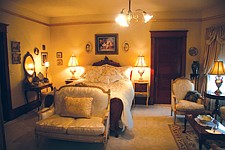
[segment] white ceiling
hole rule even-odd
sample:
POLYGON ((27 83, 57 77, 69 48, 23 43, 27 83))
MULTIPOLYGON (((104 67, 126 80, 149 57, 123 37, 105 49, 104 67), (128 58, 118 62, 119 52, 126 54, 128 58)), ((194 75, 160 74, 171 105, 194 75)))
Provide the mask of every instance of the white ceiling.
MULTIPOLYGON (((13 3, 22 8, 27 9, 45 17, 55 17, 72 16, 80 15, 103 14, 117 14, 124 8, 128 9, 128 0, 2 0, 5 1, 9 1, 13 3)), ((217 6, 225 3, 225 0, 132 0, 132 3, 131 7, 133 11, 139 8, 145 10, 147 13, 165 11, 203 11, 217 6)))

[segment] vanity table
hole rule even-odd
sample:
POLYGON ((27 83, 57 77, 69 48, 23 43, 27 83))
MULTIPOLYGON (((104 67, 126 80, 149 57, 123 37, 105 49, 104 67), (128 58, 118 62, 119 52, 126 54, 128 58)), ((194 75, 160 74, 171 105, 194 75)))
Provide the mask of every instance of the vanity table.
POLYGON ((48 91, 49 87, 52 92, 53 90, 53 84, 48 82, 49 81, 45 79, 46 80, 42 79, 42 80, 36 76, 35 67, 35 62, 32 55, 28 52, 27 52, 24 57, 23 64, 23 68, 25 73, 25 77, 23 82, 23 86, 25 98, 26 99, 27 111, 31 110, 38 107, 42 104, 42 91, 44 90, 48 91), (31 101, 29 101, 29 98, 28 93, 32 91, 36 93, 36 99, 31 101), (47 82, 43 82, 46 81, 47 81, 47 82))

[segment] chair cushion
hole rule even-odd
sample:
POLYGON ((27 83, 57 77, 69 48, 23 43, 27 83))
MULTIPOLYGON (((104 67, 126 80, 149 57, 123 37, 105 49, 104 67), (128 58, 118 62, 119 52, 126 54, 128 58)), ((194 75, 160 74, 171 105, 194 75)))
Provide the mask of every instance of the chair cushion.
POLYGON ((74 118, 63 117, 59 117, 61 116, 55 114, 55 115, 52 116, 45 119, 41 120, 37 122, 36 123, 36 130, 39 131, 45 132, 58 133, 66 133, 66 131, 68 127, 74 120, 74 118))
POLYGON ((189 111, 203 111, 204 109, 204 105, 193 102, 192 102, 185 100, 180 100, 179 103, 176 104, 176 111, 184 111, 182 112, 189 111))
POLYGON ((193 102, 197 102, 198 98, 200 97, 200 93, 197 91, 188 91, 184 98, 184 100, 187 100, 193 102))
POLYGON ((68 97, 66 96, 62 102, 62 107, 60 115, 63 116, 69 117, 80 118, 84 117, 85 118, 89 118, 91 117, 91 113, 92 103, 93 98, 84 98, 86 97, 78 98, 68 97))
POLYGON ((76 119, 72 122, 68 128, 67 133, 67 134, 80 135, 100 135, 104 133, 105 129, 105 127, 103 123, 102 124, 103 120, 103 119, 99 117, 91 117, 90 119, 82 118, 76 119))

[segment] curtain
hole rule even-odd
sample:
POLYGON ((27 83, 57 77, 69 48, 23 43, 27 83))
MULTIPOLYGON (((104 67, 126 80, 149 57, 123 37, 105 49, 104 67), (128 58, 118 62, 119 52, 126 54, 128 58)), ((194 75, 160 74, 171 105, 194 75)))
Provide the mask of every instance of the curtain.
MULTIPOLYGON (((203 66, 201 71, 201 75, 199 80, 199 84, 198 86, 202 95, 204 94, 204 91, 206 91, 207 83, 207 75, 209 72, 215 60, 218 60, 220 54, 222 50, 222 45, 225 44, 225 25, 221 25, 217 26, 213 26, 206 29, 205 40, 204 52, 203 59, 203 63, 202 61, 203 66)), ((214 104, 213 100, 208 100, 207 98, 205 105, 210 109, 214 108, 214 106, 210 106, 214 104)))
POLYGON ((205 49, 204 51, 202 72, 200 78, 200 82, 199 87, 200 85, 200 91, 202 95, 206 90, 207 80, 207 75, 209 72, 215 60, 217 60, 222 49, 222 45, 225 44, 225 25, 222 25, 218 26, 213 26, 206 29, 205 42, 205 49))

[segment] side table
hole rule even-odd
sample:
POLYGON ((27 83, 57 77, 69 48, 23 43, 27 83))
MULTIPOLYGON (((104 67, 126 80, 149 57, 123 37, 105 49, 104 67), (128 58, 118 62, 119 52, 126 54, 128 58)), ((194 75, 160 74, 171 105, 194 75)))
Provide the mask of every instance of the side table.
POLYGON ((215 99, 215 107, 212 113, 212 114, 215 115, 215 119, 216 118, 218 114, 220 117, 220 109, 219 111, 220 107, 219 101, 221 100, 225 100, 225 93, 219 94, 215 94, 215 93, 211 91, 206 91, 208 92, 204 92, 205 99, 206 98, 215 99))
MULTIPOLYGON (((135 97, 142 97, 146 97, 146 107, 148 107, 149 93, 149 81, 147 80, 134 80, 134 85, 135 97)), ((135 103, 135 98, 134 99, 134 105, 135 103)))

